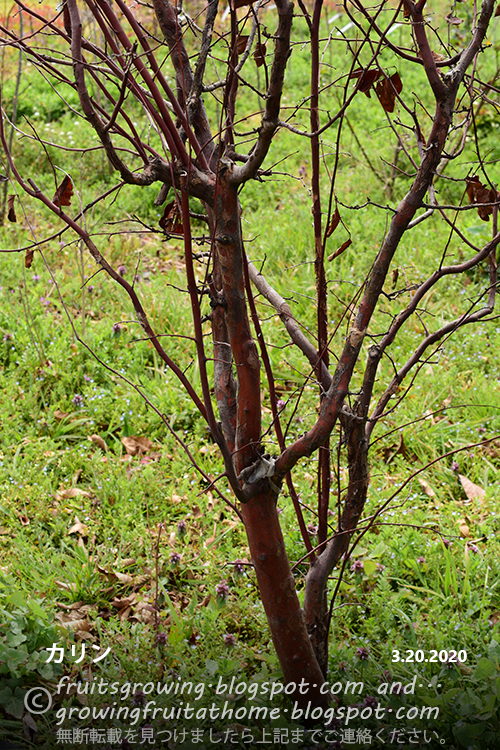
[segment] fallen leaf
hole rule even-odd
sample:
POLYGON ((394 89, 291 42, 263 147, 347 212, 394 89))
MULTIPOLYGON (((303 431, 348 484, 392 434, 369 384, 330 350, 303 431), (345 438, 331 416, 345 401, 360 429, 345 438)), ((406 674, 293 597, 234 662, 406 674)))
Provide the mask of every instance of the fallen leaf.
POLYGON ((484 489, 470 481, 467 477, 458 474, 460 481, 469 501, 476 499, 483 499, 486 493, 484 489))
POLYGON ((62 626, 66 629, 74 630, 75 632, 80 631, 90 631, 92 627, 91 623, 85 619, 77 619, 79 620, 60 621, 62 626))
POLYGON ((64 490, 58 491, 55 496, 57 500, 68 499, 80 496, 85 497, 92 497, 92 493, 75 487, 71 487, 64 490))
POLYGON ((147 574, 146 574, 139 576, 133 580, 133 585, 134 589, 139 589, 151 580, 151 575, 147 574))
POLYGON ((76 589, 76 585, 77 584, 64 582, 56 580, 55 579, 54 584, 61 590, 74 592, 76 589))
POLYGON ((465 523, 460 521, 459 526, 460 533, 462 537, 469 537, 470 535, 470 531, 469 526, 465 523))
POLYGON ((137 598, 137 592, 132 592, 129 596, 119 599, 114 598, 111 602, 112 606, 116 608, 121 610, 127 607, 131 607, 137 598))
POLYGON ((79 521, 78 517, 75 516, 75 522, 68 532, 68 534, 73 534, 77 533, 83 536, 88 536, 88 529, 84 524, 79 521))
POLYGON ((54 194, 53 201, 60 209, 63 206, 70 206, 73 193, 73 185, 70 178, 66 175, 54 194))
POLYGON ((6 535, 10 534, 10 529, 6 528, 8 527, 0 526, 0 535, 6 535))
POLYGON ((436 494, 432 487, 428 484, 426 480, 425 480, 420 477, 418 477, 418 481, 426 495, 431 498, 435 498, 436 494))
POLYGON ((30 522, 29 518, 25 515, 20 515, 19 518, 22 526, 26 526, 30 524, 30 522))
POLYGON ((17 222, 17 219, 15 211, 15 195, 10 194, 7 201, 8 215, 7 217, 9 221, 13 223, 17 222))
POLYGON ((153 445, 152 441, 145 437, 133 436, 121 438, 121 441, 125 448, 127 454, 131 456, 140 455, 144 453, 147 453, 152 449, 153 445))
POLYGON ((69 414, 60 410, 56 410, 52 413, 57 421, 61 421, 64 419, 69 416, 69 414))
POLYGON ((106 452, 108 449, 108 447, 104 439, 98 435, 96 434, 92 434, 94 435, 88 436, 88 440, 90 441, 99 447, 102 451, 106 452))

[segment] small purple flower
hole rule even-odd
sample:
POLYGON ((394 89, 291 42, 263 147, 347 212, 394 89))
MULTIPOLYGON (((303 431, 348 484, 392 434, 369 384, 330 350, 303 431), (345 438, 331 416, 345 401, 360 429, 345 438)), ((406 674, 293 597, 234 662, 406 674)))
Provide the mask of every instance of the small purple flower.
POLYGON ((380 683, 385 683, 393 681, 390 673, 388 669, 384 670, 383 671, 380 677, 380 683))
POLYGON ((376 697, 367 695, 364 699, 361 705, 362 705, 363 709, 365 707, 377 708, 379 704, 379 702, 376 697))
POLYGON ((163 646, 167 644, 168 638, 168 634, 165 632, 158 632, 156 636, 156 641, 158 645, 163 646))
POLYGON ((425 558, 422 556, 421 556, 417 558, 416 562, 419 564, 424 564, 425 562, 425 558))
POLYGON ((356 574, 362 574, 364 569, 363 561, 359 560, 355 560, 357 561, 354 561, 350 568, 351 572, 352 572, 356 574))
POLYGON ((445 547, 448 548, 451 546, 452 546, 452 542, 449 540, 445 538, 442 538, 442 542, 445 547))
POLYGON ((117 269, 120 276, 123 277, 126 275, 127 271, 126 266, 122 265, 119 265, 117 269))
POLYGON ((135 692, 131 699, 131 703, 134 705, 140 706, 145 704, 147 700, 147 699, 146 695, 140 690, 135 692))
POLYGON ((312 523, 310 523, 309 525, 308 523, 307 529, 311 535, 315 536, 318 532, 318 526, 317 526, 312 523))
POLYGON ((244 565, 244 561, 240 559, 236 559, 233 564, 234 566, 234 570, 237 574, 241 575, 244 573, 245 569, 244 565))
POLYGON ((39 280, 40 282, 41 276, 39 274, 33 274, 32 279, 36 284, 39 280))
POLYGON ((118 323, 113 324, 112 329, 114 335, 116 336, 120 335, 122 329, 121 325, 117 322, 118 323))
POLYGON ((337 666, 337 669, 340 671, 347 671, 347 667, 348 667, 347 663, 344 661, 340 661, 337 666))
POLYGON ((223 635, 223 639, 226 646, 231 647, 235 646, 236 644, 236 639, 234 635, 235 634, 227 633, 223 635))
POLYGON ((84 374, 84 379, 86 382, 90 382, 91 378, 86 374, 84 374))
POLYGON ((177 525, 177 528, 178 534, 182 536, 186 533, 187 527, 186 523, 184 520, 180 520, 177 525))
POLYGON ((302 164, 299 168, 299 176, 302 177, 306 176, 307 174, 307 168, 305 164, 302 164))
POLYGON ((282 399, 278 399, 276 405, 278 409, 279 410, 283 409, 286 405, 286 402, 282 399))
POLYGON ((454 460, 453 459, 451 466, 451 470, 455 472, 459 470, 459 464, 454 460))
POLYGON ((370 651, 369 648, 365 647, 358 647, 356 650, 356 656, 361 660, 368 660, 370 655, 370 651))
POLYGON ((181 559, 181 555, 179 553, 175 552, 170 556, 170 562, 173 566, 177 566, 179 563, 181 559))
POLYGON ((5 335, 4 333, 3 340, 5 342, 13 340, 11 339, 13 338, 11 333, 6 333, 5 335))
POLYGON ((221 579, 221 582, 216 585, 215 589, 217 597, 225 601, 228 597, 230 592, 226 581, 221 579))
POLYGON ((479 549, 474 543, 470 542, 467 545, 468 550, 474 554, 478 554, 480 550, 479 549))
POLYGON ((77 408, 81 408, 84 404, 84 400, 82 396, 78 394, 75 394, 72 400, 72 402, 77 408))
POLYGON ((386 569, 384 568, 387 567, 380 563, 377 563, 377 572, 381 573, 386 569))

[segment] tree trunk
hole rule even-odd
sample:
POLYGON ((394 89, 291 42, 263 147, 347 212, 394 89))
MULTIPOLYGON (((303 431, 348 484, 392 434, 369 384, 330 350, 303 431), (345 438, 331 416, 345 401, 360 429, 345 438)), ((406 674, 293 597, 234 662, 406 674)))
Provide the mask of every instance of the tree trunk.
POLYGON ((289 564, 277 513, 275 492, 270 490, 261 492, 248 503, 241 507, 253 564, 255 569, 261 597, 269 625, 274 645, 283 673, 285 683, 296 683, 296 689, 291 692, 291 697, 301 708, 305 708, 310 700, 313 706, 325 708, 329 705, 329 695, 320 693, 320 689, 324 682, 324 678, 313 650, 295 588, 295 583, 289 564))

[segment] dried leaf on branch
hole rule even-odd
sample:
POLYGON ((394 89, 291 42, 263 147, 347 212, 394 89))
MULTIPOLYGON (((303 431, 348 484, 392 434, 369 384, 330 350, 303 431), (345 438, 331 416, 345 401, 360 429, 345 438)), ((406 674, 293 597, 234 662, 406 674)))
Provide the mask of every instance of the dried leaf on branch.
POLYGON ((258 43, 256 46, 253 56, 257 67, 261 67, 265 61, 266 49, 266 45, 258 43))
POLYGON ((382 75, 382 71, 379 69, 364 69, 360 68, 355 70, 350 74, 349 78, 352 79, 359 78, 357 86, 358 90, 370 98, 370 89, 377 79, 382 75))
POLYGON ((245 51, 249 36, 241 35, 237 37, 236 44, 236 50, 238 55, 240 55, 245 51))
POLYGON ((336 208, 332 216, 329 224, 326 231, 326 238, 329 238, 333 233, 337 227, 341 220, 338 208, 336 208))
POLYGON ((30 248, 26 250, 26 252, 24 261, 25 267, 27 269, 31 268, 34 256, 34 248, 30 248))
POLYGON ((329 256, 328 257, 328 261, 332 261, 336 258, 340 256, 352 243, 352 239, 348 239, 333 253, 329 256))
POLYGON ((73 185, 70 178, 66 175, 54 194, 53 201, 60 209, 63 206, 71 206, 71 199, 73 195, 73 185))
POLYGON ((7 203, 8 213, 7 217, 9 221, 13 223, 17 222, 17 218, 16 216, 14 203, 15 203, 15 194, 9 194, 7 203))
POLYGON ((470 178, 466 178, 466 191, 470 204, 492 204, 492 205, 482 205, 478 206, 478 217, 484 221, 488 221, 493 211, 493 204, 498 203, 500 199, 500 193, 493 188, 489 189, 483 185, 477 176, 470 178))
POLYGON ((401 93, 403 86, 401 79, 398 72, 396 72, 390 77, 378 82, 376 86, 376 92, 382 106, 386 112, 393 113, 395 106, 396 96, 401 93))
POLYGON ((166 232, 182 235, 184 232, 179 210, 176 202, 174 201, 166 205, 162 216, 159 221, 160 227, 166 232))

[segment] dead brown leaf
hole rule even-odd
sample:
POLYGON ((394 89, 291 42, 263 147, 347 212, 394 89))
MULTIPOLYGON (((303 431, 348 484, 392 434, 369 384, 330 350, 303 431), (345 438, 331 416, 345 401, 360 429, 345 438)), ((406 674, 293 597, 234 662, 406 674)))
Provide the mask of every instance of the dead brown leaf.
POLYGON ((256 46, 253 57, 257 67, 261 67, 265 62, 266 48, 266 44, 262 43, 257 43, 256 46))
POLYGON ((55 193, 53 198, 53 202, 60 208, 63 206, 71 206, 71 199, 73 195, 73 185, 70 178, 66 175, 57 189, 55 193))
POLYGON ((418 481, 426 495, 431 498, 435 498, 436 497, 436 493, 428 483, 427 481, 420 477, 418 477, 418 481))
POLYGON ((349 78, 352 79, 358 78, 357 89, 370 98, 370 90, 375 81, 382 75, 382 71, 378 69, 364 69, 360 68, 355 70, 350 74, 349 78))
POLYGON ((159 225, 165 232, 183 235, 183 226, 180 212, 177 204, 175 201, 166 205, 162 216, 159 221, 159 225))
POLYGON ((104 439, 98 435, 97 434, 93 434, 93 435, 88 436, 88 440, 99 447, 102 451, 106 452, 108 449, 108 447, 104 439))
POLYGON ((397 94, 401 93, 403 86, 401 79, 398 72, 396 72, 390 77, 378 82, 376 86, 376 92, 382 106, 386 112, 391 113, 394 111, 396 98, 397 94))
POLYGON ((332 261, 338 257, 352 244, 352 240, 348 239, 333 253, 329 256, 328 257, 328 261, 332 261))
MULTIPOLYGON (((500 198, 500 193, 493 188, 489 189, 483 185, 477 176, 466 178, 466 191, 470 204, 493 204, 498 202, 500 198)), ((478 215, 481 220, 485 221, 489 221, 490 216, 493 212, 493 205, 482 205, 478 207, 478 215)))
POLYGON ((68 532, 68 534, 79 534, 82 536, 88 536, 88 530, 86 526, 81 522, 79 520, 77 516, 75 516, 75 521, 73 525, 68 532))
POLYGON ((461 536, 465 538, 470 536, 470 530, 468 524, 463 521, 462 521, 460 522, 459 523, 459 529, 461 536))
POLYGON ((337 227, 341 220, 338 208, 336 208, 332 216, 329 224, 326 231, 326 238, 329 238, 333 233, 337 227))
POLYGON ((237 37, 236 44, 236 51, 238 55, 240 55, 245 51, 247 43, 248 43, 249 36, 247 35, 240 35, 237 37))
POLYGON ((460 481, 469 501, 476 499, 483 499, 485 495, 485 490, 479 486, 475 484, 463 475, 458 474, 460 481))
POLYGON ((32 265, 35 251, 34 248, 27 248, 26 251, 24 261, 25 268, 29 269, 32 265))
POLYGON ((8 213, 7 217, 9 221, 13 223, 17 222, 17 219, 15 209, 15 195, 11 194, 8 196, 7 205, 8 213))
POLYGON ((126 452, 129 456, 141 455, 149 452, 154 447, 152 442, 148 437, 134 436, 131 436, 120 439, 125 448, 126 452))
POLYGON ((75 487, 71 487, 64 490, 57 491, 55 496, 57 500, 69 499, 81 496, 84 497, 92 497, 92 493, 75 487))

